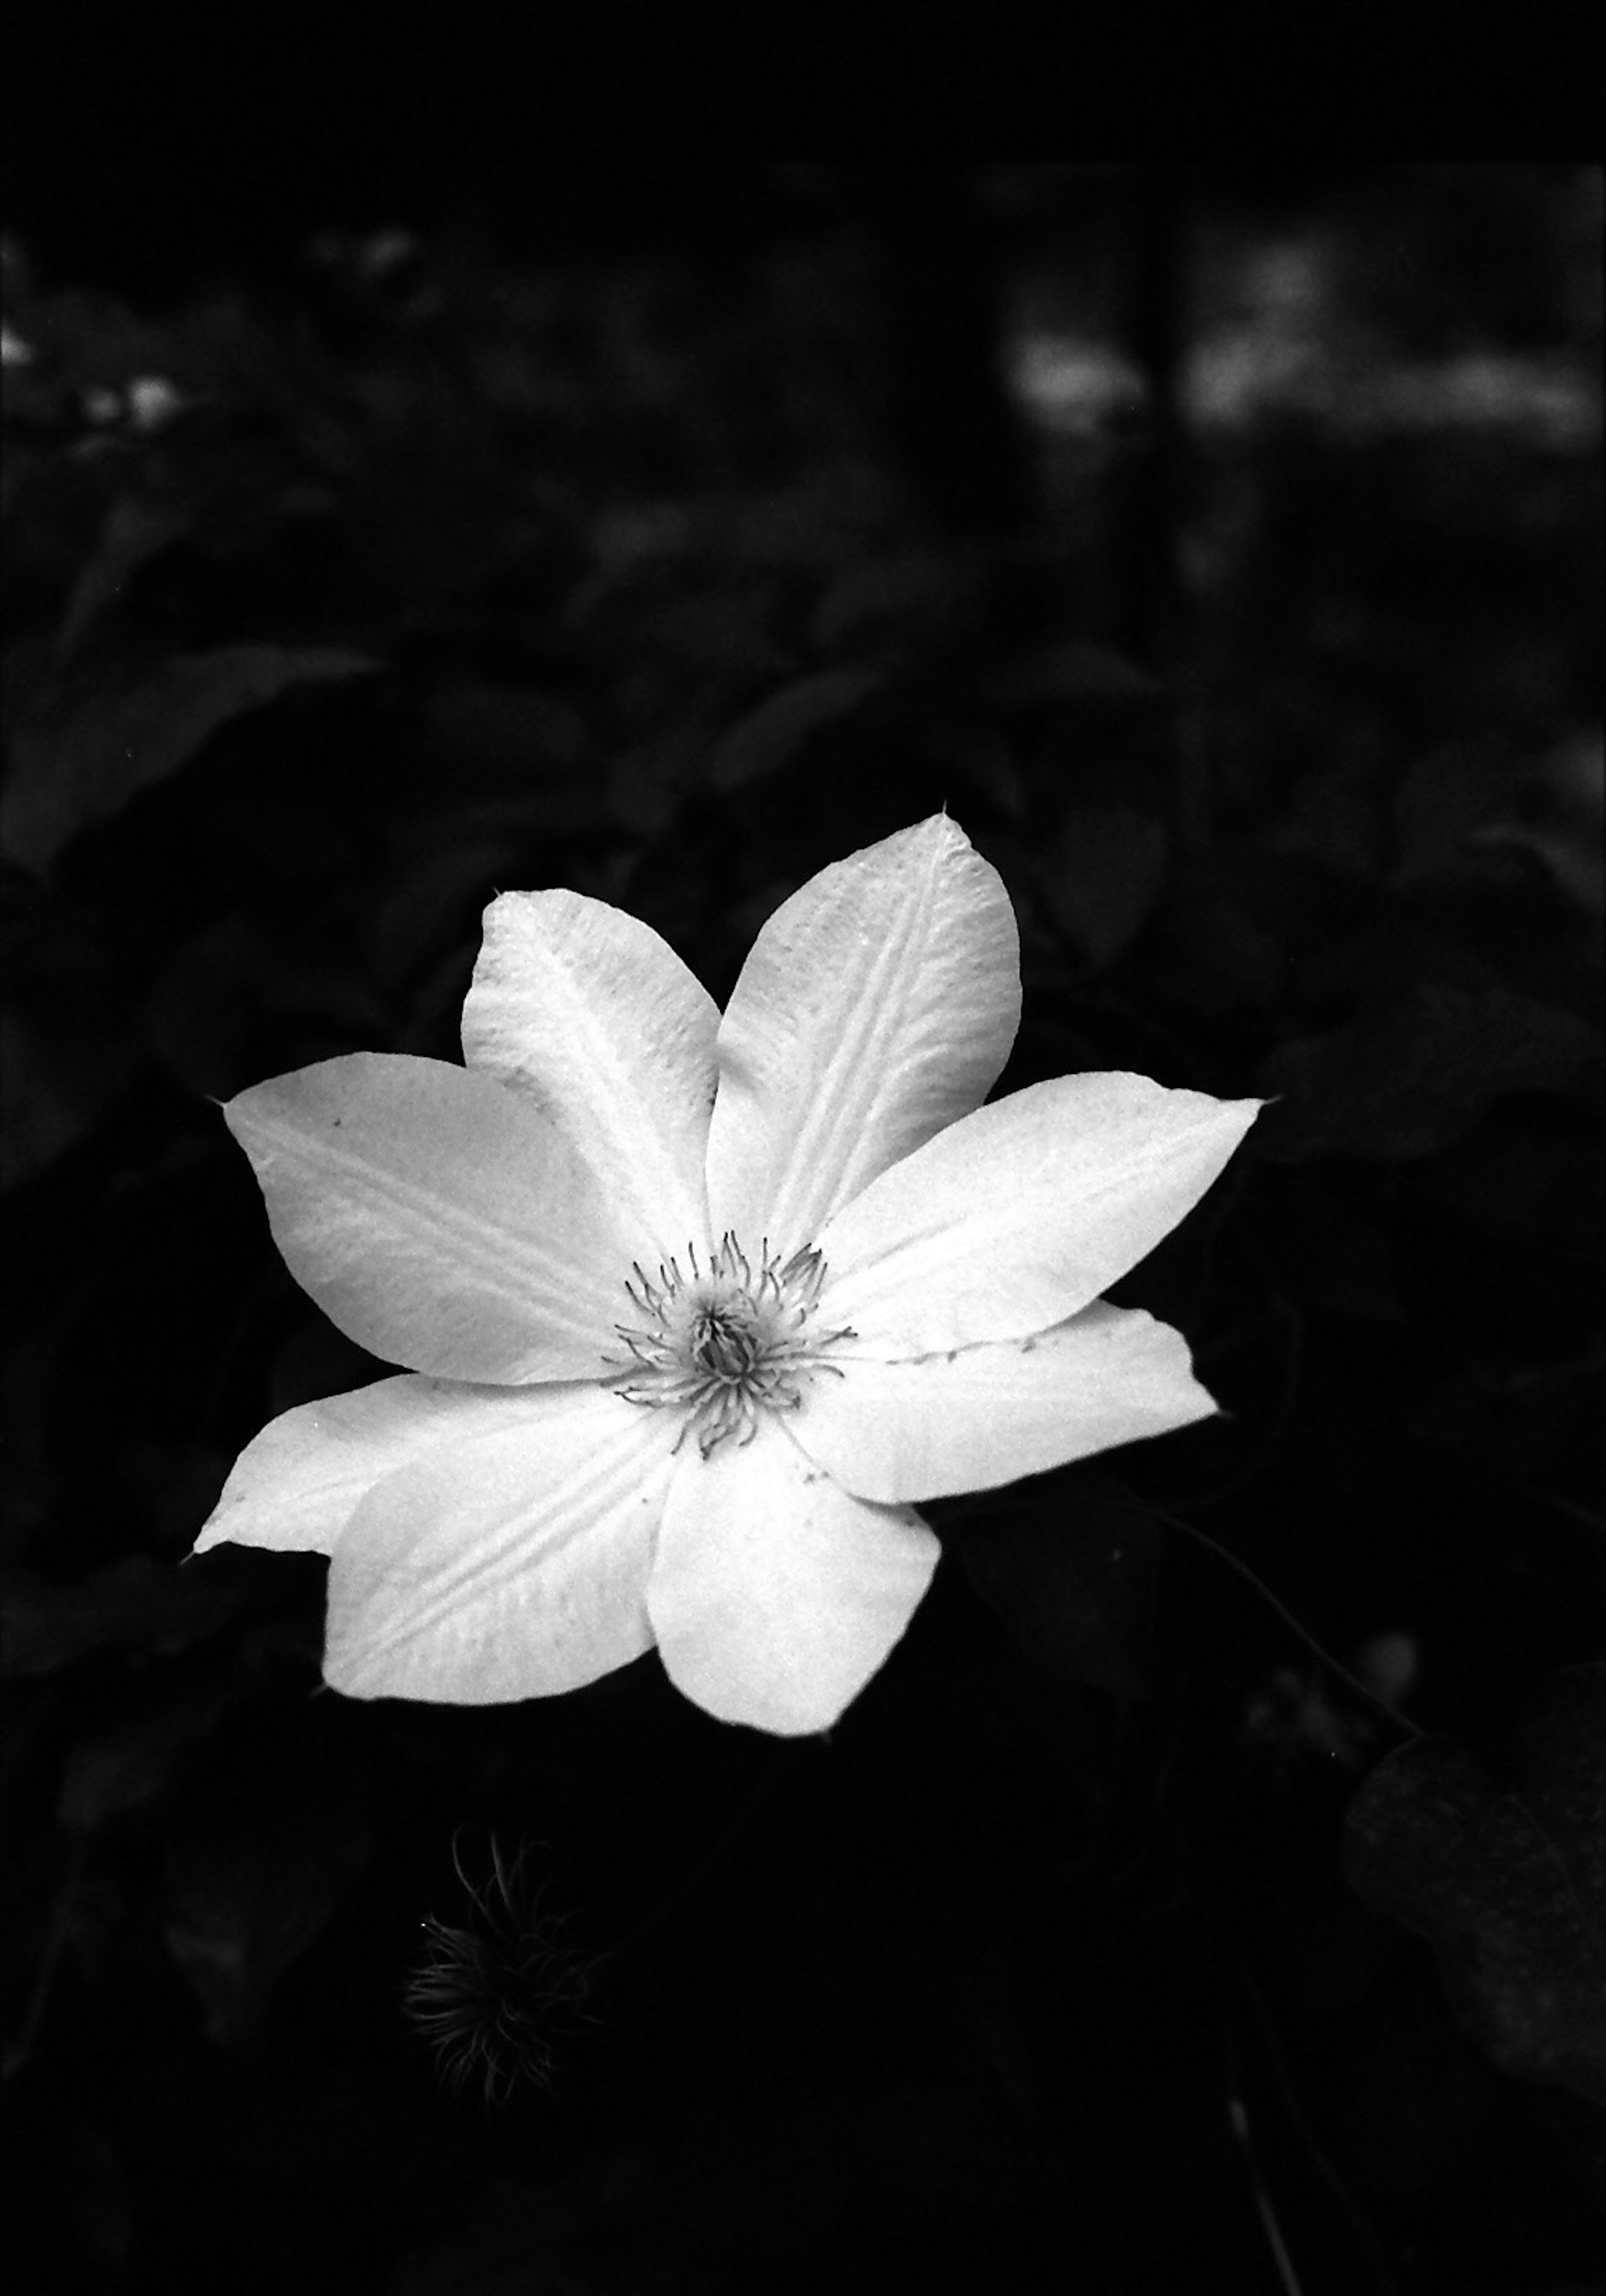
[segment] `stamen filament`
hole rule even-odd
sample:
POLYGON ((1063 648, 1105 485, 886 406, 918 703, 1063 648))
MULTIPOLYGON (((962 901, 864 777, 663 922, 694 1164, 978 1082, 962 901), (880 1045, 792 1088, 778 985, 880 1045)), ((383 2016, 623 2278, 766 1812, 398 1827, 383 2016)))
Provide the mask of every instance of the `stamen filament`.
POLYGON ((811 1331, 824 1283, 825 1266, 817 1250, 807 1246, 782 1262, 764 1238, 757 1267, 728 1230, 704 1267, 692 1242, 686 1246, 687 1277, 674 1255, 660 1263, 655 1282, 636 1261, 624 1288, 643 1323, 615 1327, 629 1359, 604 1358, 622 1398, 644 1406, 676 1408, 685 1415, 675 1449, 692 1432, 704 1459, 733 1434, 742 1447, 756 1439, 761 1410, 795 1412, 803 1406, 810 1380, 816 1370, 844 1375, 824 1351, 854 1334, 850 1329, 811 1331))

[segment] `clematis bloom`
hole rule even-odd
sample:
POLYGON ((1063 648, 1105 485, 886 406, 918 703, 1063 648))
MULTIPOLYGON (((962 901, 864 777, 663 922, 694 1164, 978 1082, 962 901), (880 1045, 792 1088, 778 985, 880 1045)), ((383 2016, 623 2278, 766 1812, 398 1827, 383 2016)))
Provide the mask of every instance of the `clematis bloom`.
POLYGON ((344 1333, 406 1372, 274 1419, 238 1459, 197 1550, 225 1541, 330 1554, 325 1677, 345 1694, 487 1704, 575 1689, 657 1647, 671 1679, 710 1714, 785 1734, 827 1728, 887 1659, 928 1587, 939 1550, 914 1503, 996 1485, 1200 1419, 1214 1409, 1175 1330, 1098 1296, 1173 1228, 1219 1173, 1258 1109, 1119 1073, 1059 1078, 982 1105, 1012 1046, 1020 1008, 1017 927, 1003 882, 944 815, 827 867, 780 907, 758 937, 725 1013, 649 926, 605 903, 560 890, 494 899, 462 1021, 465 1066, 396 1054, 343 1055, 245 1090, 224 1111, 261 1183, 274 1236, 292 1273, 344 1333))

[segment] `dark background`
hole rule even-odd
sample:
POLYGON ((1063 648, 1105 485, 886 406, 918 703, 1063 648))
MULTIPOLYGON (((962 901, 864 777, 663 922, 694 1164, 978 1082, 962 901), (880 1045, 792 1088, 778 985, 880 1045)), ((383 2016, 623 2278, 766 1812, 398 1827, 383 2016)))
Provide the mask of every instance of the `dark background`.
POLYGON ((520 147, 512 113, 403 134, 381 70, 337 140, 229 97, 263 56, 202 56, 131 132, 125 60, 53 18, 13 93, 5 497, 4 1660, 12 2249, 38 2290, 694 2292, 1104 2289, 1554 2296, 1598 2275, 1606 2095, 1606 1534, 1591 1445, 1600 1415, 1600 170, 1574 165, 583 167, 520 147), (723 1727, 676 1699, 651 1658, 573 1698, 479 1712, 347 1702, 318 1688, 322 1563, 228 1549, 180 1568, 236 1451, 274 1412, 376 1375, 290 1283, 215 1102, 267 1075, 362 1046, 450 1057, 484 903, 499 888, 569 884, 648 918, 723 998, 762 917, 818 866, 946 805, 1006 877, 1022 924, 1025 1024, 1002 1088, 1093 1067, 1274 1103, 1211 1198, 1118 1292, 1186 1332, 1221 1420, 997 1495, 932 1507, 946 1560, 904 1645, 826 1741, 786 1743, 723 1727))

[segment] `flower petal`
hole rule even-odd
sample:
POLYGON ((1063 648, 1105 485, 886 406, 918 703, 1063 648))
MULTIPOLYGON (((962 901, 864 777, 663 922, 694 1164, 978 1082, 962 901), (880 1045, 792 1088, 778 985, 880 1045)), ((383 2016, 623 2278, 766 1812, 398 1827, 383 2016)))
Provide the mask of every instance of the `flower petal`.
POLYGON ((356 1054, 324 1062, 246 1090, 225 1107, 225 1119, 257 1170, 274 1239, 292 1274, 342 1332, 382 1358, 447 1378, 506 1384, 595 1375, 619 1311, 629 1255, 606 1219, 593 1181, 553 1124, 505 1086, 442 1062, 401 1055, 356 1054))
POLYGON ((770 1420, 746 1447, 724 1445, 707 1459, 683 1456, 668 1495, 647 1602, 665 1668, 681 1692, 717 1718, 788 1735, 827 1729, 885 1660, 927 1589, 939 1551, 936 1538, 910 1508, 870 1505, 842 1489, 770 1420))
POLYGON ((407 1372, 280 1413, 241 1452, 191 1553, 225 1545, 333 1554, 336 1539, 375 1482, 438 1442, 448 1442, 476 1427, 486 1406, 507 1411, 513 1400, 504 1387, 458 1387, 448 1380, 425 1380, 407 1372))
POLYGON ((876 1180, 815 1238, 828 1269, 821 1323, 854 1328, 864 1353, 891 1360, 1044 1332, 1086 1308, 1109 1283, 1139 1262, 1190 1210, 1220 1172, 1263 1104, 1166 1088, 1143 1077, 1110 1072, 1064 1078, 1030 1086, 971 1113, 876 1180))
POLYGON ((531 1390, 520 1420, 461 1443, 436 1448, 373 1487, 354 1514, 331 1562, 324 1673, 330 1685, 355 1698, 389 1696, 471 1705, 510 1702, 574 1689, 625 1665, 651 1645, 643 1597, 658 1524, 673 1469, 674 1427, 665 1414, 638 1411, 607 1390, 587 1385, 531 1390))
POLYGON ((1013 911, 1000 878, 949 818, 938 815, 823 870, 777 910, 756 938, 718 1033, 719 1083, 709 1142, 709 1205, 716 1234, 733 1228, 750 1248, 763 1236, 784 1253, 808 1244, 829 1218, 883 1170, 982 1102, 1010 1054, 1020 1016, 1019 945, 1013 911))
POLYGON ((714 1095, 717 1006, 681 960, 650 926, 606 903, 561 890, 504 894, 485 911, 483 943, 463 1014, 463 1053, 470 1067, 529 1093, 564 1129, 595 1174, 635 1255, 649 1265, 708 1239, 704 1176, 709 1116, 714 1095))
POLYGON ((799 1443, 847 1489, 875 1502, 912 1501, 998 1486, 1126 1443, 1168 1431, 1212 1414, 1217 1406, 1192 1375, 1188 1349, 1180 1333, 1141 1311, 1122 1311, 1102 1301, 1064 1324, 1037 1335, 900 1362, 875 1363, 837 1355, 841 1378, 817 1377, 791 1427, 799 1443))
POLYGON ((437 1446, 465 1442, 529 1414, 525 1390, 463 1385, 406 1374, 291 1409, 273 1420, 246 1446, 231 1472, 211 1516, 195 1542, 195 1554, 225 1542, 286 1551, 311 1550, 330 1554, 357 1505, 374 1484, 437 1446))

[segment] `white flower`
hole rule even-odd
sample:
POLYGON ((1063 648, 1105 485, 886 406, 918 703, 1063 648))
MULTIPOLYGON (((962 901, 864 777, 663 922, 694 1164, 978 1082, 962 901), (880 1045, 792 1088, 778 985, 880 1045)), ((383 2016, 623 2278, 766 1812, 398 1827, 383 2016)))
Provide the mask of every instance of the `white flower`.
POLYGON ((1176 1331, 1097 1297, 1172 1228, 1219 1173, 1258 1109, 1117 1073, 1061 1078, 981 1105, 1012 1048, 1020 1008, 1016 926, 1000 878, 944 815, 830 866, 784 903, 758 934, 725 1015, 657 933, 624 912, 567 890, 504 894, 491 903, 463 1022, 465 1065, 358 1053, 246 1090, 225 1111, 263 1187, 274 1235, 293 1274, 344 1332, 406 1373, 283 1414, 246 1447, 201 1538, 330 1554, 325 1677, 344 1693, 483 1704, 570 1690, 657 1648, 671 1679, 709 1713, 785 1734, 827 1728, 886 1660, 930 1583, 938 1546, 911 1502, 996 1485, 1199 1419, 1214 1410, 1176 1331))

